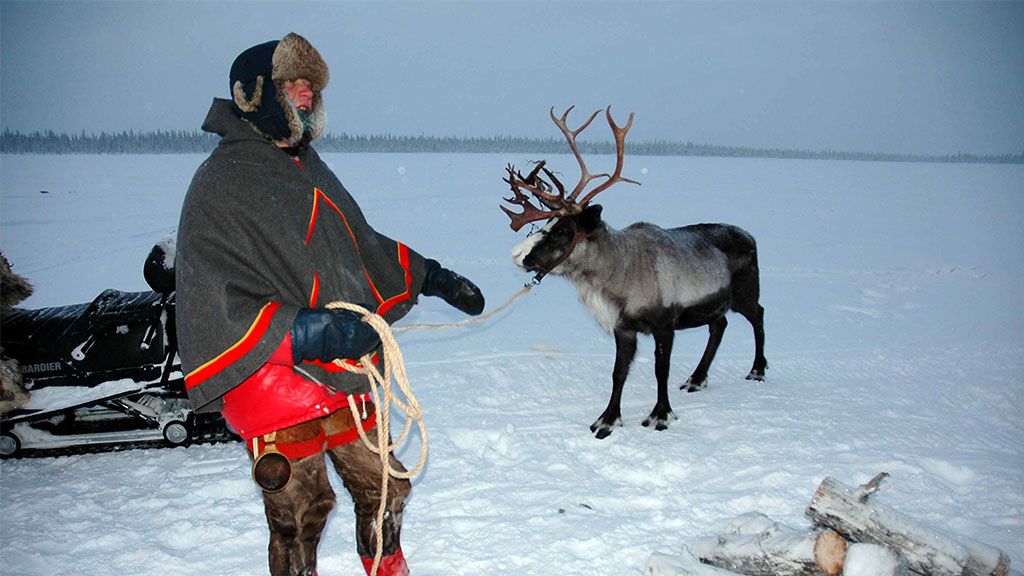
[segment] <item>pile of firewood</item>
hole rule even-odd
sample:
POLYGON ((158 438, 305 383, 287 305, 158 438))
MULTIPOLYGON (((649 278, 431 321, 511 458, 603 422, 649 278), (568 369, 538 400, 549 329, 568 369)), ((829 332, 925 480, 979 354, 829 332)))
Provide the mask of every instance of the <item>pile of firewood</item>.
POLYGON ((806 512, 816 525, 811 530, 800 530, 781 525, 760 513, 745 514, 731 521, 723 535, 695 539, 691 548, 684 547, 681 555, 653 554, 645 569, 644 576, 840 576, 889 576, 917 574, 931 576, 1009 576, 1009 558, 1003 551, 970 539, 938 531, 869 498, 888 474, 883 472, 866 484, 852 489, 831 478, 825 478, 818 488, 806 512))

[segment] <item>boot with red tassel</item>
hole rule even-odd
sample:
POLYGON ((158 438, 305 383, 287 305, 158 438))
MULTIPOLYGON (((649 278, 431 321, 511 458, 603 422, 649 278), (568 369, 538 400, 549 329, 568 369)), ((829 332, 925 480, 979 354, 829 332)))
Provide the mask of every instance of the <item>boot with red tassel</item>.
MULTIPOLYGON (((382 557, 377 571, 376 576, 409 576, 409 570, 401 548, 399 546, 394 553, 387 556, 382 557)), ((361 557, 361 561, 368 576, 372 576, 372 570, 374 562, 374 557, 361 557)))

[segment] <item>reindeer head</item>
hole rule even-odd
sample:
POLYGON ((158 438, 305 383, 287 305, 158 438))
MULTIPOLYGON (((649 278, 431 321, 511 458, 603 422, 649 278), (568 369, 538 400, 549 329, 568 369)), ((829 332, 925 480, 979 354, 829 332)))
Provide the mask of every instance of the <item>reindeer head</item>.
POLYGON ((503 180, 510 185, 513 196, 505 201, 523 208, 522 212, 515 212, 507 207, 500 206, 511 220, 510 227, 518 232, 525 224, 541 220, 550 221, 540 232, 529 237, 514 250, 513 257, 517 264, 528 271, 537 273, 534 281, 539 282, 542 277, 557 267, 571 255, 577 244, 602 226, 600 205, 590 203, 596 195, 618 182, 640 183, 621 176, 624 157, 624 139, 633 122, 634 114, 630 114, 627 123, 621 128, 615 124, 608 106, 606 116, 616 141, 616 168, 612 174, 590 174, 577 146, 576 137, 589 126, 600 111, 595 111, 576 131, 567 128, 567 117, 574 107, 570 107, 560 118, 556 117, 553 108, 549 111, 552 120, 563 134, 580 167, 581 175, 579 181, 570 193, 547 167, 545 161, 538 162, 532 171, 525 177, 511 165, 506 166, 508 177, 503 180), (600 177, 604 179, 600 184, 585 193, 581 200, 576 200, 587 186, 600 177), (524 190, 537 199, 541 206, 534 205, 524 190))

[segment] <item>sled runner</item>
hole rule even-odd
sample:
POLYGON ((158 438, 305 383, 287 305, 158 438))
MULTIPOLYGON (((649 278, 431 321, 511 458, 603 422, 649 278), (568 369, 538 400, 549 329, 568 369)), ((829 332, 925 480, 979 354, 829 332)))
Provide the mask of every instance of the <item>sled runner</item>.
POLYGON ((176 446, 198 441, 219 441, 233 438, 219 415, 195 415, 185 393, 174 329, 174 269, 163 262, 173 258, 173 245, 157 244, 147 260, 144 274, 153 291, 137 292, 105 291, 90 303, 34 310, 4 309, 0 324, 0 340, 5 354, 19 361, 24 386, 31 396, 27 404, 4 415, 0 421, 0 458, 22 455, 104 451, 143 446, 176 446))

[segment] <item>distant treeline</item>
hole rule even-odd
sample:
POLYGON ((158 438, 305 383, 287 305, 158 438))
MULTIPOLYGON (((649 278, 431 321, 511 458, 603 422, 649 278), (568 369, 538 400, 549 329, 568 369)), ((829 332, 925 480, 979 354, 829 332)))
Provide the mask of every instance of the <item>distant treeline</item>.
MULTIPOLYGON (((50 131, 26 134, 5 129, 0 137, 0 153, 9 154, 161 154, 206 153, 213 150, 219 140, 218 136, 198 131, 134 131, 69 134, 50 131)), ((552 138, 541 139, 505 136, 487 137, 454 137, 375 135, 351 135, 343 133, 326 135, 317 141, 316 148, 321 153, 513 153, 552 154, 568 152, 564 140, 552 138)), ((667 141, 626 142, 627 153, 634 155, 671 156, 739 157, 875 161, 1024 164, 1024 154, 984 155, 961 153, 943 156, 833 151, 814 151, 726 146, 667 141)), ((613 142, 580 141, 581 152, 589 154, 614 154, 613 142)))

